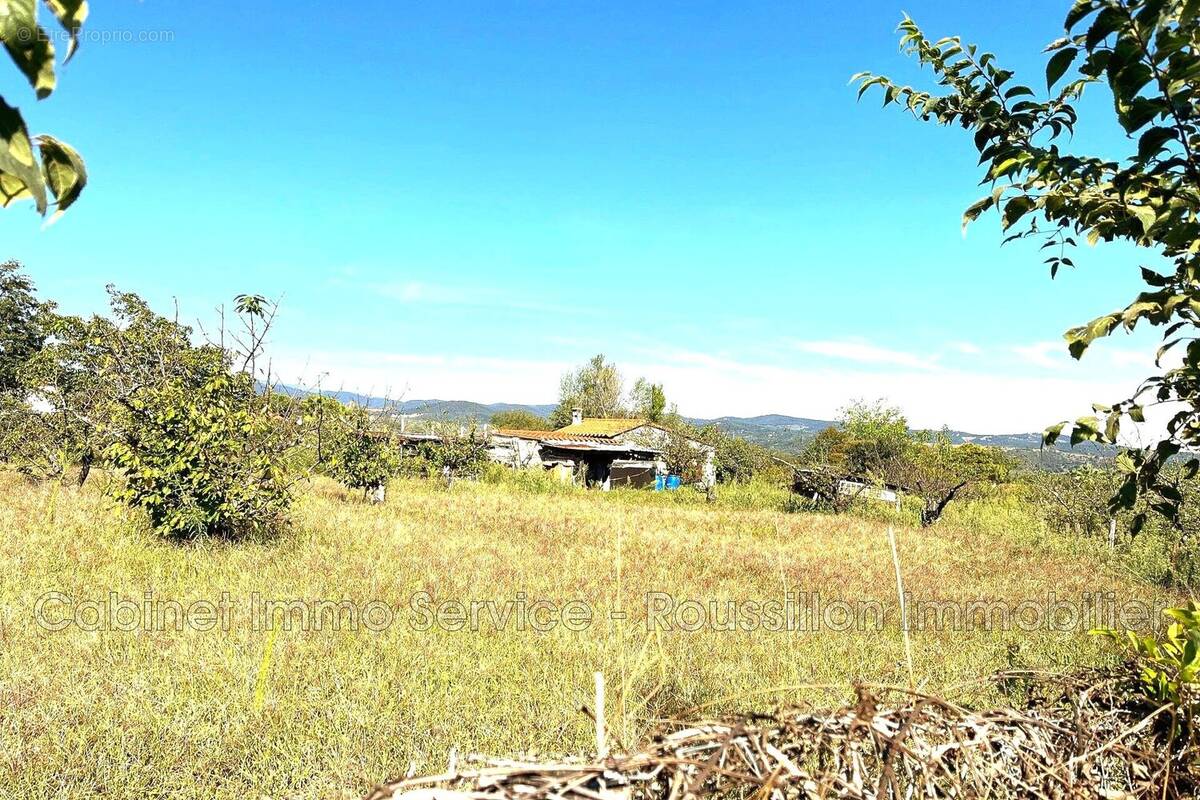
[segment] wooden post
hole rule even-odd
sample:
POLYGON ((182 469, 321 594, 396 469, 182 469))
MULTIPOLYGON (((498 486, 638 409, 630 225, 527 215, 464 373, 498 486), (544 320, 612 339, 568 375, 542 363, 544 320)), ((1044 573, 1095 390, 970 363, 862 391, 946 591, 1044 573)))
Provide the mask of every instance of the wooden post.
POLYGON ((1108 541, 1110 551, 1115 549, 1116 531, 1116 519, 1115 516, 1110 518, 1108 541))
POLYGON ((901 614, 901 626, 909 679, 909 687, 914 689, 915 683, 914 670, 910 639, 905 596, 900 563, 894 528, 889 526, 888 535, 892 553, 901 614))
POLYGON ((597 757, 601 760, 607 757, 606 733, 605 728, 605 682, 603 673, 598 671, 594 674, 595 686, 595 712, 597 757))

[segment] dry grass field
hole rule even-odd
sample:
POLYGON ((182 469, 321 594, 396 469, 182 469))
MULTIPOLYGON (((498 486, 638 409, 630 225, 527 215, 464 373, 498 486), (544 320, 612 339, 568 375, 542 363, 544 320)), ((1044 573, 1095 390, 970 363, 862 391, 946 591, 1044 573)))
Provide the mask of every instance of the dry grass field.
MULTIPOLYGON (((852 680, 907 683, 892 558, 884 523, 859 518, 796 514, 665 499, 645 494, 544 493, 509 485, 395 482, 386 505, 372 508, 328 483, 309 487, 298 500, 292 529, 273 541, 244 544, 163 542, 91 485, 83 492, 0 477, 0 797, 331 798, 356 797, 373 782, 408 769, 438 769, 451 748, 494 754, 588 752, 594 727, 579 707, 592 704, 593 672, 604 671, 609 687, 607 718, 617 744, 637 740, 654 718, 707 704, 716 709, 746 709, 845 690, 852 680), (822 603, 871 601, 888 610, 882 629, 647 631, 644 598, 655 591, 680 600, 782 601, 788 592, 820 593, 822 603), (428 630, 411 601, 515 601, 589 603, 591 624, 540 632, 483 624, 478 631, 453 630, 453 614, 428 630), (268 630, 255 615, 255 600, 350 601, 361 624, 268 630), (111 596, 129 601, 225 602, 214 621, 195 605, 190 625, 94 624, 111 596)), ((966 511, 931 529, 897 528, 906 588, 916 600, 1037 600, 1104 590, 1159 606, 1171 598, 1116 571, 1101 555, 1073 550, 1017 513, 966 511)), ((1104 658, 1102 646, 1081 631, 921 630, 912 636, 916 680, 940 690, 1013 664, 1055 668, 1104 658)))

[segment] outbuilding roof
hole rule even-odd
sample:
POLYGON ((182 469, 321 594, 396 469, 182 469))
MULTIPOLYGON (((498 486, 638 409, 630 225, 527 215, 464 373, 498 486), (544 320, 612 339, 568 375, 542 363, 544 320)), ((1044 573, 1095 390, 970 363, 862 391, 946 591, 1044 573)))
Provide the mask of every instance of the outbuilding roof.
POLYGON ((603 442, 610 441, 624 434, 649 424, 646 420, 640 419, 606 418, 593 418, 552 431, 503 428, 498 428, 494 431, 495 435, 528 439, 540 441, 585 441, 603 442))
POLYGON ((616 418, 585 418, 581 422, 572 424, 559 429, 555 433, 571 436, 593 436, 605 438, 614 438, 649 424, 648 420, 642 419, 616 418))

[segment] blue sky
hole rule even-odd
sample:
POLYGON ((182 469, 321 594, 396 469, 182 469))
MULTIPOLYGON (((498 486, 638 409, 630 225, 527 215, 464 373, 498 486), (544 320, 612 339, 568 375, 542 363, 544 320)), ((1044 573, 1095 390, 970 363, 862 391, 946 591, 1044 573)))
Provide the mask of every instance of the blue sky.
MULTIPOLYGON (((272 350, 283 378, 407 396, 518 402, 553 402, 560 372, 599 351, 618 361, 627 377, 659 379, 684 413, 830 416, 854 397, 888 396, 917 422, 992 432, 1033 429, 1127 393, 1148 368, 1152 337, 1117 338, 1074 365, 1060 343, 1062 331, 1126 302, 1138 289, 1137 267, 1153 256, 1117 245, 1082 250, 1077 271, 1050 281, 1034 244, 1001 247, 994 216, 960 235, 961 211, 982 193, 970 141, 963 133, 919 124, 870 98, 858 105, 847 78, 865 68, 913 81, 926 79, 896 51, 900 6, 889 2, 832 3, 322 2, 202 3, 110 0, 94 4, 88 36, 53 97, 39 104, 6 68, 0 91, 24 110, 32 130, 54 132, 85 154, 92 181, 78 205, 47 230, 27 206, 0 213, 1 255, 23 260, 45 294, 75 313, 99 311, 109 282, 142 294, 158 307, 201 319, 239 292, 284 298, 272 350)), ((929 33, 977 40, 1035 87, 1043 84, 1041 47, 1059 34, 1067 2, 921 2, 904 5, 929 33)), ((1077 150, 1119 153, 1127 147, 1099 94, 1087 100, 1077 150)))

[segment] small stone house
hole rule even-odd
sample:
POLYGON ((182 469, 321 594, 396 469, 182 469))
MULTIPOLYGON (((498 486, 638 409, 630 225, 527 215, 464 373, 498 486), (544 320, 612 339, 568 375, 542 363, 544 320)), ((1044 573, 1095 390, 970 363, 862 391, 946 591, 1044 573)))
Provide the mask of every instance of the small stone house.
MULTIPOLYGON (((606 490, 614 486, 643 487, 653 485, 657 476, 668 474, 663 454, 671 432, 644 419, 608 418, 584 418, 581 409, 573 409, 571 424, 554 431, 495 429, 489 438, 489 454, 493 460, 515 468, 541 468, 555 471, 564 480, 582 479, 587 485, 606 490)), ((714 447, 689 438, 690 445, 705 453, 703 484, 710 486, 715 482, 714 447)))

